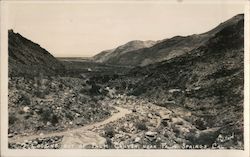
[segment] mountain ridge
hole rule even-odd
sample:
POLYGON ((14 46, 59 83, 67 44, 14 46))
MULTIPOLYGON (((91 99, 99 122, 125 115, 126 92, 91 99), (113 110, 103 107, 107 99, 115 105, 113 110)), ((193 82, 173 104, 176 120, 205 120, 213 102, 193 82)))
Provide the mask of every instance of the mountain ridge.
POLYGON ((20 34, 19 33, 15 33, 11 28, 9 31, 8 29, 8 41, 9 63, 9 73, 12 77, 13 76, 21 74, 35 75, 44 74, 55 74, 64 69, 64 66, 52 55, 47 50, 43 48, 38 44, 24 37, 20 34))
POLYGON ((119 65, 134 66, 143 66, 159 62, 173 58, 184 54, 203 45, 205 42, 211 38, 218 32, 225 27, 230 26, 228 25, 233 25, 243 18, 243 14, 239 14, 220 24, 216 27, 211 30, 201 34, 195 34, 187 36, 175 36, 171 38, 165 39, 162 40, 157 42, 153 45, 152 46, 130 51, 126 51, 125 53, 121 53, 120 55, 114 55, 114 54, 113 50, 108 52, 109 58, 104 60, 99 59, 102 63, 106 63, 119 65))
POLYGON ((113 49, 107 50, 105 50, 94 56, 93 59, 96 62, 106 62, 114 57, 119 56, 127 52, 137 50, 148 47, 150 47, 157 43, 159 41, 148 40, 144 41, 138 40, 134 40, 130 41, 113 49))

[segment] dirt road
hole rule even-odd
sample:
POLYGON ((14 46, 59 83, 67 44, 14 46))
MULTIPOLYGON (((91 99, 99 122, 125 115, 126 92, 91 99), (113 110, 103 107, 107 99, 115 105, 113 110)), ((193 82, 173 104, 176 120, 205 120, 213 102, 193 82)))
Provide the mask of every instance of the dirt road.
POLYGON ((12 137, 14 138, 9 138, 9 142, 13 143, 22 142, 27 141, 25 140, 30 140, 38 138, 43 138, 55 136, 64 136, 62 143, 62 147, 64 144, 65 148, 75 148, 79 146, 84 146, 89 144, 93 144, 98 145, 103 144, 105 139, 101 137, 96 133, 91 131, 93 129, 109 123, 117 120, 121 118, 126 116, 126 115, 131 113, 131 111, 127 109, 116 106, 114 106, 119 112, 114 114, 110 117, 104 120, 105 121, 98 122, 91 124, 78 128, 65 131, 49 133, 41 135, 42 134, 36 135, 22 136, 12 137))

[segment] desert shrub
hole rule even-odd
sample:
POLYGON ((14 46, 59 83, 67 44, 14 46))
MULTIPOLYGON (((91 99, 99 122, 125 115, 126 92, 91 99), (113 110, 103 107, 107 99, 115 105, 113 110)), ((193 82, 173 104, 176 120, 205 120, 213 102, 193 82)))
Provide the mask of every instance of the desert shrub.
POLYGON ((141 87, 136 88, 131 94, 135 96, 138 96, 146 92, 147 91, 146 87, 141 86, 141 87))
POLYGON ((107 137, 106 140, 107 145, 108 149, 114 149, 114 144, 113 144, 111 139, 107 137))
POLYGON ((114 128, 112 126, 108 126, 104 128, 105 134, 106 137, 110 138, 114 137, 115 133, 114 128))
POLYGON ((121 126, 120 130, 124 132, 127 132, 126 128, 123 126, 121 126))
POLYGON ((47 89, 43 91, 44 95, 49 95, 50 93, 49 89, 47 89))
POLYGON ((21 109, 17 112, 20 114, 24 114, 25 112, 21 109))
POLYGON ((86 89, 85 88, 81 88, 83 89, 79 89, 81 90, 79 91, 81 94, 85 94, 86 93, 86 89))
POLYGON ((207 128, 206 127, 204 121, 205 120, 200 119, 196 119, 198 120, 194 120, 196 121, 194 122, 197 129, 203 130, 207 128))
POLYGON ((117 79, 119 76, 118 74, 114 74, 112 77, 113 80, 117 79))
POLYGON ((28 119, 32 116, 28 114, 23 117, 26 119, 28 119))
POLYGON ((101 87, 99 85, 93 84, 92 85, 92 86, 90 90, 89 91, 91 95, 96 95, 100 94, 100 91, 99 91, 101 87))
POLYGON ((52 113, 53 114, 51 110, 49 109, 45 109, 43 110, 42 111, 41 116, 41 120, 44 122, 50 121, 51 117, 52 113))
POLYGON ((19 100, 18 101, 20 104, 25 105, 30 105, 31 103, 30 99, 27 95, 23 94, 21 94, 21 96, 19 100))
POLYGON ((174 133, 178 136, 180 135, 180 130, 176 127, 175 126, 172 128, 174 133))
POLYGON ((58 86, 61 91, 63 89, 63 85, 62 84, 58 84, 60 85, 58 86))
POLYGON ((179 121, 175 124, 178 125, 183 125, 185 123, 183 121, 179 121))
POLYGON ((106 83, 107 82, 111 79, 110 78, 108 75, 104 75, 101 79, 102 83, 106 83))
POLYGON ((42 91, 38 90, 34 92, 34 95, 39 98, 44 99, 46 94, 42 91))
POLYGON ((127 86, 127 84, 124 80, 121 84, 121 85, 124 90, 127 86))
POLYGON ((65 117, 72 121, 74 118, 74 117, 70 112, 66 112, 65 116, 67 116, 65 117))
POLYGON ((9 123, 10 125, 13 124, 18 120, 16 116, 12 115, 10 115, 9 118, 9 123))
POLYGON ((58 123, 59 121, 58 117, 55 115, 53 115, 51 119, 52 126, 53 125, 54 125, 58 123))
POLYGON ((145 130, 145 131, 149 129, 147 127, 145 123, 146 122, 136 122, 136 124, 135 125, 138 130, 145 130))

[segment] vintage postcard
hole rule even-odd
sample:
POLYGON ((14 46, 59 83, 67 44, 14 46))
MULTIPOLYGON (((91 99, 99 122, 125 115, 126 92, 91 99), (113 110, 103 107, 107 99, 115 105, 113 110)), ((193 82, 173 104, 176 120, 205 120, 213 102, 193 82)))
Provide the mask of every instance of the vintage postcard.
POLYGON ((238 156, 245 157, 249 156, 249 20, 249 2, 245 1, 217 1, 196 2, 174 1, 146 1, 1 1, 1 156, 5 157, 52 156, 207 156, 238 156))

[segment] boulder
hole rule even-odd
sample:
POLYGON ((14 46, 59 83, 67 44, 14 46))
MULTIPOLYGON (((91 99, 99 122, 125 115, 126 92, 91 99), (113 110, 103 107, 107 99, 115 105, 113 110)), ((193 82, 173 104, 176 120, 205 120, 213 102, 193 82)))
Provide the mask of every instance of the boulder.
POLYGON ((134 140, 135 143, 139 143, 141 140, 141 138, 140 137, 136 137, 134 140))
POLYGON ((29 112, 30 108, 31 107, 26 106, 22 108, 24 109, 22 110, 26 113, 29 112))
POLYGON ((156 132, 149 131, 145 133, 146 136, 151 137, 155 137, 157 134, 157 132, 156 132))
POLYGON ((149 117, 147 118, 151 118, 152 120, 153 116, 150 112, 147 116, 149 117))

